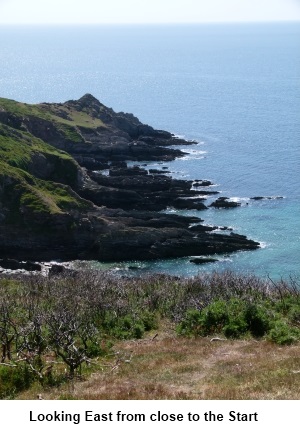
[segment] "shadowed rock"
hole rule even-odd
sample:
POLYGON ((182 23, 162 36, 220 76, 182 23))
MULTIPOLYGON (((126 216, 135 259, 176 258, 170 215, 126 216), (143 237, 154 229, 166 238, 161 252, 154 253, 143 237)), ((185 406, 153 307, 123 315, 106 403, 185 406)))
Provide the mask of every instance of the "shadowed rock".
POLYGON ((225 208, 225 209, 229 208, 233 208, 241 206, 241 203, 231 201, 230 202, 228 197, 219 197, 216 201, 211 204, 210 207, 219 208, 225 208))
MULTIPOLYGON (((104 261, 147 260, 250 250, 258 248, 259 244, 240 235, 229 235, 212 232, 216 227, 204 226, 190 226, 200 222, 199 218, 160 213, 170 207, 180 210, 205 210, 204 198, 218 193, 207 189, 197 191, 193 187, 209 187, 212 182, 205 180, 189 181, 171 178, 159 170, 148 171, 140 167, 128 167, 127 161, 170 161, 185 155, 184 151, 169 147, 196 143, 177 138, 168 132, 154 129, 148 125, 141 123, 133 114, 117 113, 105 106, 93 96, 87 94, 78 100, 71 100, 65 103, 45 103, 38 105, 28 105, 12 101, 0 100, 0 133, 1 139, 0 157, 0 256, 6 264, 16 267, 20 265, 28 270, 39 270, 35 263, 15 263, 6 259, 43 261, 48 260, 94 259, 104 261), (102 173, 96 170, 108 170, 108 175, 102 173)), ((238 203, 228 201, 227 197, 220 197, 211 207, 237 207, 238 203)), ((62 269, 53 267, 54 272, 62 269)))

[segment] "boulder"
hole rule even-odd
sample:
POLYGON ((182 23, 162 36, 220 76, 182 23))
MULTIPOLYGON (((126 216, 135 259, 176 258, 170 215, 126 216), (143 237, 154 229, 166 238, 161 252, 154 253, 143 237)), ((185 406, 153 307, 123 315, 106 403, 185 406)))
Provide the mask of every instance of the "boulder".
POLYGON ((15 259, 0 259, 0 265, 3 269, 16 270, 20 270, 20 269, 28 271, 41 271, 41 266, 40 264, 28 261, 26 262, 21 262, 15 259))
POLYGON ((219 261, 218 259, 212 258, 194 258, 189 260, 190 262, 198 265, 203 264, 215 262, 219 261))
POLYGON ((227 197, 220 197, 210 205, 210 207, 219 208, 235 208, 241 206, 241 203, 237 202, 229 201, 229 198, 227 197))

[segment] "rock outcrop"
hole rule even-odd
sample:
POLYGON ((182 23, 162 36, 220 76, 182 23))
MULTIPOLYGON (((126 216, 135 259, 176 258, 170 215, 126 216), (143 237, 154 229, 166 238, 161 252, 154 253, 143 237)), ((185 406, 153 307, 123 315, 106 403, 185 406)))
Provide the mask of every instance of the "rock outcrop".
MULTIPOLYGON (((207 180, 187 181, 173 178, 163 170, 149 169, 144 166, 128 166, 128 161, 169 161, 186 154, 176 146, 189 145, 194 142, 178 139, 168 132, 154 129, 142 123, 131 114, 117 113, 106 107, 91 95, 85 95, 80 99, 61 103, 30 105, 0 98, 0 257, 5 264, 11 264, 8 259, 41 261, 55 259, 95 259, 103 261, 146 260, 194 255, 206 255, 256 249, 260 245, 243 236, 217 232, 217 227, 205 226, 199 218, 159 212, 168 208, 202 210, 208 209, 205 200, 218 192, 209 189, 212 183, 207 180)), ((218 207, 233 207, 232 203, 221 197, 212 205, 218 207)))
POLYGON ((230 201, 228 197, 220 197, 215 201, 209 206, 219 209, 222 208, 228 209, 229 208, 235 208, 241 206, 241 203, 232 201, 230 201))

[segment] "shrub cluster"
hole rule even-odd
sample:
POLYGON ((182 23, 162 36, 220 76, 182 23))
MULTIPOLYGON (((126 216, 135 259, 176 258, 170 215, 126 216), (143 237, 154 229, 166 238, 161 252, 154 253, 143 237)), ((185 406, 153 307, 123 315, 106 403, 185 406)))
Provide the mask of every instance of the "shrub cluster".
POLYGON ((266 336, 270 341, 286 344, 299 339, 300 328, 300 294, 299 287, 295 280, 275 283, 269 280, 262 280, 253 276, 243 276, 227 272, 202 275, 194 278, 178 278, 162 275, 130 278, 116 277, 101 272, 83 271, 72 275, 47 278, 42 276, 0 276, 0 398, 11 396, 19 390, 26 389, 35 379, 44 384, 53 384, 60 380, 67 370, 67 376, 72 377, 94 358, 111 352, 110 347, 116 339, 141 338, 146 331, 158 328, 161 319, 168 319, 176 324, 178 333, 183 335, 204 336, 219 332, 232 338, 248 335, 257 337, 266 336))
POLYGON ((289 301, 292 305, 288 312, 278 311, 277 306, 274 306, 271 301, 264 299, 257 303, 254 303, 237 298, 232 298, 228 301, 222 300, 216 300, 207 306, 200 310, 192 309, 186 312, 185 316, 177 326, 177 330, 178 334, 190 336, 205 336, 211 334, 222 334, 230 338, 239 338, 246 335, 250 335, 254 337, 260 337, 265 336, 270 340, 279 344, 289 344, 300 339, 300 319, 294 319, 295 314, 299 313, 300 309, 299 299, 295 296, 294 301, 289 301))

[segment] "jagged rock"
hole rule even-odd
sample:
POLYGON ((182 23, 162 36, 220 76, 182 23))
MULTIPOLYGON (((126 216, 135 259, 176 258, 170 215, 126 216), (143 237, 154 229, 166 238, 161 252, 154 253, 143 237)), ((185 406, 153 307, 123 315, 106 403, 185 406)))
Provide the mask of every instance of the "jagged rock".
POLYGON ((131 270, 135 271, 141 269, 137 266, 128 266, 128 269, 131 270))
POLYGON ((219 197, 216 201, 211 204, 210 207, 221 208, 233 208, 241 206, 241 203, 237 202, 229 201, 229 198, 227 197, 219 197))
POLYGON ((191 226, 188 231, 197 232, 212 231, 217 229, 217 227, 215 226, 199 225, 194 225, 196 226, 191 226))
POLYGON ((124 161, 112 161, 110 165, 111 167, 112 169, 112 167, 117 168, 127 169, 127 163, 124 161))
POLYGON ((193 186, 196 187, 204 187, 213 185, 213 183, 211 181, 207 180, 196 180, 193 182, 193 186))
POLYGON ((13 259, 0 259, 0 265, 3 269, 16 270, 20 270, 20 269, 28 271, 41 271, 41 265, 39 264, 28 261, 26 262, 21 262, 17 260, 13 259))
POLYGON ((146 170, 141 168, 137 166, 133 166, 135 167, 123 168, 117 168, 115 167, 110 169, 109 172, 109 176, 136 176, 147 175, 148 173, 146 170))
POLYGON ((129 259, 147 260, 182 257, 190 255, 208 255, 212 254, 234 252, 240 250, 250 250, 256 249, 259 245, 258 243, 247 239, 235 238, 228 235, 202 233, 195 237, 185 229, 179 228, 171 228, 155 229, 138 227, 133 229, 126 229, 120 230, 115 235, 111 233, 107 238, 102 237, 101 242, 94 244, 93 253, 98 255, 98 259, 102 261, 124 261, 124 254, 129 259))
POLYGON ((63 276, 70 276, 75 277, 77 274, 78 276, 78 271, 64 267, 63 265, 53 264, 52 264, 48 272, 48 277, 63 276))
POLYGON ((172 205, 174 208, 179 209, 189 209, 204 210, 208 208, 202 203, 202 201, 204 199, 196 199, 198 200, 192 199, 177 198, 173 201, 172 205))
POLYGON ((198 264, 196 265, 210 263, 219 261, 218 259, 212 258, 194 258, 189 260, 191 263, 198 264))
MULTIPOLYGON (((16 259, 42 261, 51 260, 94 259, 104 261, 144 260, 213 254, 256 249, 260 245, 244 236, 212 233, 215 227, 190 225, 202 222, 196 217, 188 217, 158 212, 172 206, 181 209, 206 209, 202 197, 213 195, 218 191, 194 190, 193 186, 210 186, 211 182, 206 180, 190 181, 175 179, 163 174, 157 169, 149 173, 140 167, 127 167, 127 161, 171 161, 186 154, 181 150, 169 148, 173 145, 188 145, 195 143, 176 138, 170 133, 142 124, 133 114, 117 113, 107 107, 89 93, 78 100, 71 100, 65 103, 45 103, 32 106, 11 101, 7 104, 0 100, 0 133, 14 142, 16 148, 26 152, 22 166, 16 169, 15 159, 7 159, 8 150, 4 147, 0 160, 0 258, 16 260, 9 263, 14 267, 24 264, 28 270, 39 270, 35 263, 19 263, 16 259), (94 170, 109 170, 108 176, 94 170)), ((234 207, 240 205, 222 197, 215 202, 215 207, 234 207)), ((50 269, 50 276, 57 276, 61 270, 70 270, 59 265, 50 269)))
POLYGON ((152 174, 165 174, 166 172, 164 170, 154 169, 149 169, 149 173, 152 174))
POLYGON ((252 200, 262 200, 266 199, 270 200, 275 199, 283 199, 283 197, 281 196, 270 197, 270 196, 257 196, 249 198, 252 200))
POLYGON ((96 159, 92 157, 86 157, 79 155, 74 155, 74 159, 78 162, 80 166, 86 168, 90 170, 102 170, 109 169, 109 164, 104 162, 99 161, 96 159))

